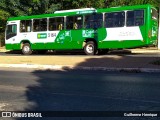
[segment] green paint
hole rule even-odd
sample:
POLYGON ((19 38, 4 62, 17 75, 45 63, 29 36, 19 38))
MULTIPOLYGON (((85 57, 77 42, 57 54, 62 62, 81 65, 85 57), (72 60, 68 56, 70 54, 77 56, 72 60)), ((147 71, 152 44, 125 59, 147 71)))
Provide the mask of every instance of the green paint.
POLYGON ((20 44, 6 44, 5 47, 7 50, 20 50, 20 44))

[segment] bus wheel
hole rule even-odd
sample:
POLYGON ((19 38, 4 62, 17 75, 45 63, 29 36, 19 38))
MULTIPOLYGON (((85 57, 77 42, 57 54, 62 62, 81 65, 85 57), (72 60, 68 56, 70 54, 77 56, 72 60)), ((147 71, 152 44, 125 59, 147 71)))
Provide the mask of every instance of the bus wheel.
POLYGON ((88 55, 95 55, 96 53, 96 46, 94 42, 92 41, 90 41, 86 43, 84 47, 84 52, 88 55))
POLYGON ((22 47, 22 52, 24 55, 28 55, 32 54, 32 51, 29 43, 24 43, 22 47))

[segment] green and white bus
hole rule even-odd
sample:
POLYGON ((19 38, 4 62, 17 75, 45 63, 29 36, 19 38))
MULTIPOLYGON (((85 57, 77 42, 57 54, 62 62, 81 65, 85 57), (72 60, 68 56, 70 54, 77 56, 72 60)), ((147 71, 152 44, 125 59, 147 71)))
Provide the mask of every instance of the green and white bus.
POLYGON ((21 50, 23 54, 27 55, 32 54, 33 51, 37 51, 44 54, 48 50, 78 50, 82 49, 88 55, 94 55, 94 54, 106 52, 110 49, 117 49, 132 48, 146 46, 154 45, 157 43, 158 29, 158 14, 156 8, 150 5, 137 5, 135 6, 128 6, 108 8, 98 9, 90 8, 67 10, 61 11, 57 11, 52 14, 48 14, 29 16, 14 17, 8 19, 7 24, 5 35, 5 45, 7 50, 21 50))

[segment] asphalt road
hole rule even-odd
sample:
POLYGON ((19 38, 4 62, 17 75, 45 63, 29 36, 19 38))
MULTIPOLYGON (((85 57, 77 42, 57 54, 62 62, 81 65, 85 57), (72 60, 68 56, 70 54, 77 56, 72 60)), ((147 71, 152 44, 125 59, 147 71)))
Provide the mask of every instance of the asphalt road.
MULTIPOLYGON (((96 71, 54 71, 44 70, 22 69, 0 68, 0 111, 160 111, 160 73, 130 73, 120 72, 112 73, 114 72, 96 71)), ((69 120, 88 120, 89 118, 85 118, 81 117, 82 118, 64 118, 62 119, 69 120)), ((159 118, 140 118, 136 117, 131 119, 135 120, 144 119, 144 120, 148 119, 150 120, 159 118)), ((109 119, 119 120, 123 119, 127 120, 130 118, 108 118, 109 119)), ((106 120, 107 118, 90 118, 91 119, 102 120, 102 119, 106 120)), ((22 119, 16 118, 14 120, 20 120, 22 119)), ((59 120, 63 118, 57 118, 59 120)))

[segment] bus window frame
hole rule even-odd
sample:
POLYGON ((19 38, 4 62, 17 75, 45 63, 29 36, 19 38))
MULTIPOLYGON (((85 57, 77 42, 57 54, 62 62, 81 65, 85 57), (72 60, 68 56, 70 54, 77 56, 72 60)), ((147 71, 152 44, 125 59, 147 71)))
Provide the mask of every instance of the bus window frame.
MULTIPOLYGON (((32 19, 32 31, 35 32, 43 32, 48 31, 48 18, 44 18, 46 17, 38 19, 36 18, 37 19, 32 19), (41 19, 46 19, 46 30, 40 30, 40 28, 41 26, 38 26, 38 30, 35 29, 34 21, 36 20, 43 20, 41 19)), ((40 21, 39 21, 38 25, 40 25, 40 21)))
POLYGON ((61 30, 65 30, 65 16, 58 16, 60 17, 56 16, 58 17, 52 17, 48 18, 48 23, 47 21, 48 27, 48 29, 47 27, 48 31, 54 31, 61 30), (63 18, 63 23, 62 21, 60 25, 60 22, 57 22, 57 20, 56 21, 56 25, 59 24, 57 28, 58 29, 56 29, 51 30, 50 27, 50 23, 51 25, 50 20, 51 19, 56 19, 59 18, 63 18), (61 24, 63 26, 60 26, 61 24))
MULTIPOLYGON (((83 22, 84 25, 83 26, 84 29, 94 29, 103 28, 104 26, 104 13, 91 13, 93 14, 88 14, 84 15, 83 22), (86 27, 88 22, 86 19, 87 16, 93 16, 93 20, 92 18, 93 22, 93 26, 95 27, 86 27), (101 15, 102 19, 101 20, 103 21, 99 22, 100 19, 96 20, 98 19, 95 19, 96 15, 101 15), (101 23, 101 26, 95 26, 95 22, 97 25, 97 23, 101 23)), ((89 24, 89 26, 90 26, 90 25, 89 24)))
MULTIPOLYGON (((20 20, 19 32, 22 33, 27 33, 32 32, 33 28, 33 20, 29 19, 31 20, 20 20), (27 30, 23 32, 22 30, 21 32, 21 21, 25 21, 25 29, 27 26, 26 25, 26 21, 30 21, 31 22, 30 25, 30 31, 27 31, 27 30)), ((22 27, 23 27, 23 26, 22 25, 22 27)), ((28 28, 27 27, 27 29, 28 29, 28 28)))
MULTIPOLYGON (((145 9, 137 9, 133 10, 128 10, 126 13, 126 17, 125 15, 126 19, 126 27, 130 27, 139 26, 144 26, 145 24, 145 9), (136 11, 143 11, 143 24, 137 25, 134 23, 136 22, 135 19, 137 18, 133 17, 134 21, 133 22, 134 24, 133 25, 129 25, 127 24, 128 22, 128 12, 134 12, 136 11)), ((136 13, 134 13, 134 14, 135 14, 136 13)))
POLYGON ((84 28, 83 24, 84 26, 84 16, 82 15, 74 15, 72 16, 65 16, 65 30, 79 30, 84 28), (67 20, 68 22, 67 18, 71 18, 70 17, 74 18, 72 19, 73 21, 69 23, 73 23, 71 28, 68 28, 67 25, 68 25, 67 20), (81 17, 81 21, 80 22, 81 22, 80 25, 79 24, 79 23, 77 24, 77 20, 78 22, 77 18, 80 17, 81 17), (76 29, 75 25, 77 25, 77 26, 77 27, 76 29), (78 27, 78 26, 80 26, 82 27, 78 27))
MULTIPOLYGON (((126 12, 122 10, 123 11, 119 11, 109 12, 104 13, 104 27, 107 28, 115 28, 124 27, 126 24, 126 12), (106 24, 107 23, 106 18, 107 17, 106 14, 112 14, 113 13, 123 13, 124 14, 124 18, 120 18, 123 19, 123 24, 120 26, 115 26, 115 25, 107 27, 106 24)), ((114 19, 115 19, 115 18, 114 17, 114 19)))

